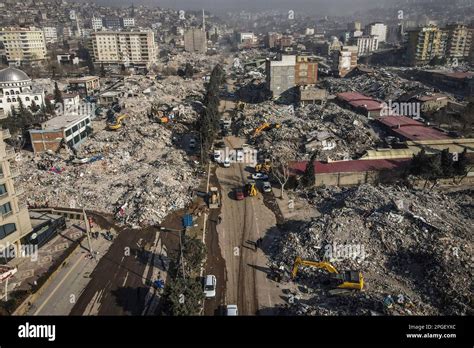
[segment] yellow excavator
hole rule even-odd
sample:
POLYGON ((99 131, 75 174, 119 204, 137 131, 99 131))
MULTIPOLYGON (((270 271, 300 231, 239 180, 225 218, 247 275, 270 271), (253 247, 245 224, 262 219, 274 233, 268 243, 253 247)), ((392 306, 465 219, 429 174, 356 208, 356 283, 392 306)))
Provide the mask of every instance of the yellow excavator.
POLYGON ((252 180, 250 180, 246 185, 246 192, 249 197, 253 197, 258 195, 258 191, 256 186, 256 182, 252 180))
POLYGON ((281 128, 281 124, 277 123, 272 123, 266 122, 264 123, 255 129, 254 134, 253 136, 255 137, 259 135, 262 131, 271 129, 276 128, 276 129, 281 128))
POLYGON ((107 122, 107 128, 110 130, 117 130, 121 128, 122 126, 122 121, 129 116, 126 114, 122 114, 111 120, 112 121, 107 122))
POLYGON ((270 173, 271 169, 271 160, 269 159, 265 159, 263 163, 257 163, 255 166, 255 171, 258 172, 266 173, 266 174, 270 173))
POLYGON ((364 286, 364 279, 360 271, 344 271, 340 274, 338 271, 333 265, 328 262, 318 262, 306 260, 301 259, 300 257, 296 257, 293 267, 292 274, 292 278, 295 279, 297 275, 300 266, 308 266, 323 269, 327 271, 331 274, 331 279, 337 282, 337 288, 341 289, 345 289, 362 290, 364 286))

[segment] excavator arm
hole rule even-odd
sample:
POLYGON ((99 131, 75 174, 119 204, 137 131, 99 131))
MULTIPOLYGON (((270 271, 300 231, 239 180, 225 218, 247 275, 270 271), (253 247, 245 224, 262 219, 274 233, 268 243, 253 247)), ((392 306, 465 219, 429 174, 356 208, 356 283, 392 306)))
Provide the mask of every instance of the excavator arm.
POLYGON ((329 263, 327 262, 319 262, 304 260, 299 257, 296 257, 293 268, 292 272, 292 276, 293 280, 296 277, 298 270, 300 266, 308 266, 317 268, 324 269, 330 273, 334 273, 337 274, 338 272, 336 268, 329 263))

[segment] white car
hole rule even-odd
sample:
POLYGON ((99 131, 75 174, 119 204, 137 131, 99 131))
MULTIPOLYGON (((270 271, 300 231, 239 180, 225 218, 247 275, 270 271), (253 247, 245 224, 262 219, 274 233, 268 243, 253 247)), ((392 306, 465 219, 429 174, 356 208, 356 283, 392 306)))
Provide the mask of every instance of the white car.
POLYGON ((261 173, 256 173, 252 174, 252 179, 257 180, 267 180, 269 178, 267 174, 261 173))
POLYGON ((225 158, 223 162, 223 166, 226 168, 229 168, 231 165, 230 159, 229 158, 225 158))
POLYGON ((218 163, 219 161, 220 163, 221 157, 221 152, 217 150, 215 150, 213 156, 214 161, 218 163))
POLYGON ((215 297, 216 293, 216 277, 213 275, 207 275, 205 279, 204 286, 204 293, 206 298, 211 298, 215 297))
POLYGON ((229 316, 238 316, 238 310, 237 305, 227 305, 226 310, 226 315, 229 316))
POLYGON ((263 191, 267 193, 270 192, 272 192, 272 188, 271 184, 267 181, 266 180, 263 184, 263 191))

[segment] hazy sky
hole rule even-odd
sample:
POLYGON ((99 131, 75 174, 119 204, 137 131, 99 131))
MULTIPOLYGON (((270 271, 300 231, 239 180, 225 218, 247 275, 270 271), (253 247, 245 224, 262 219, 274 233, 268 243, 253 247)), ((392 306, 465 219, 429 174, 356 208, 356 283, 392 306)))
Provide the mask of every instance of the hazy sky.
POLYGON ((148 5, 152 4, 166 8, 187 9, 194 10, 203 8, 212 12, 218 12, 228 10, 245 10, 249 11, 267 9, 267 8, 284 9, 306 12, 317 13, 324 15, 346 15, 354 12, 354 9, 361 9, 361 7, 370 8, 383 6, 384 2, 388 4, 389 0, 96 0, 97 3, 108 5, 114 5, 146 4, 148 5))

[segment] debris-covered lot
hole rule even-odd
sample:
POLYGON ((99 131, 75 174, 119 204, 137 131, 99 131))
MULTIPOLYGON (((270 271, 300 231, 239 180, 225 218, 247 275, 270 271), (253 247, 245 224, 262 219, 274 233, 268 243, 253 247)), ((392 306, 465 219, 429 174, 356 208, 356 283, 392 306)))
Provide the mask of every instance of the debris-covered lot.
POLYGON ((329 260, 339 270, 360 270, 365 278, 366 286, 364 291, 353 291, 348 295, 328 296, 327 272, 318 269, 305 267, 298 274, 297 283, 300 289, 291 294, 287 313, 314 315, 472 315, 472 249, 473 245, 472 228, 474 215, 472 190, 450 193, 418 191, 402 187, 362 185, 354 188, 331 188, 315 190, 310 196, 322 215, 310 222, 288 221, 283 228, 283 232, 269 250, 273 267, 284 266, 289 273, 296 256, 315 261, 329 260), (327 254, 328 245, 356 245, 362 253, 347 255, 341 258, 334 254, 327 254))
POLYGON ((68 149, 64 148, 58 153, 45 153, 34 156, 29 152, 23 152, 19 163, 21 175, 18 182, 25 190, 29 204, 33 206, 46 204, 50 206, 83 208, 114 214, 119 221, 134 226, 158 223, 172 210, 185 207, 192 199, 193 190, 198 183, 199 170, 187 151, 184 135, 190 132, 192 124, 197 118, 197 113, 185 100, 188 96, 202 93, 203 88, 201 80, 185 80, 177 77, 169 77, 165 82, 151 83, 146 77, 135 77, 126 80, 124 88, 133 92, 134 97, 124 98, 124 109, 120 112, 129 116, 124 119, 125 126, 117 131, 107 130, 105 120, 97 119, 93 122, 94 134, 79 147, 76 156, 68 149), (152 103, 161 103, 166 102, 172 107, 183 105, 173 122, 162 124, 147 115, 152 103), (146 95, 141 92, 146 89, 151 89, 153 93, 146 95), (85 163, 77 163, 77 159, 83 159, 85 163))

